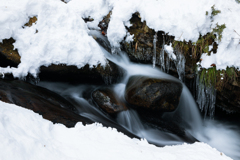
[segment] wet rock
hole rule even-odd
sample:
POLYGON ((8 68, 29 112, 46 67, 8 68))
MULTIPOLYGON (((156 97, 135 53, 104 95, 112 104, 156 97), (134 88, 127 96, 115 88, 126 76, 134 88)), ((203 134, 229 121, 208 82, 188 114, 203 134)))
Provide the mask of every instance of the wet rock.
POLYGON ((15 104, 28 109, 32 110, 37 113, 38 113, 43 116, 43 118, 51 121, 54 123, 59 123, 63 124, 68 127, 74 127, 77 122, 81 122, 84 124, 88 124, 93 123, 92 121, 77 114, 77 111, 75 107, 69 102, 65 99, 59 95, 55 93, 44 88, 27 83, 23 81, 11 80, 6 80, 0 79, 0 100, 9 103, 15 104))
POLYGON ((119 112, 126 110, 127 110, 127 108, 124 103, 120 102, 120 100, 116 98, 115 93, 111 90, 108 88, 102 88, 97 90, 92 93, 92 96, 94 100, 100 108, 106 112, 110 115, 114 116, 119 112))
POLYGON ((40 71, 39 76, 40 80, 57 81, 67 82, 76 83, 81 83, 102 84, 111 84, 115 83, 119 81, 123 75, 123 70, 116 65, 110 61, 109 62, 105 67, 99 64, 98 66, 91 68, 87 65, 79 69, 75 66, 57 65, 51 65, 47 67, 44 66, 40 67, 40 71))
POLYGON ((125 91, 125 97, 128 103, 130 103, 136 109, 145 112, 157 113, 164 112, 169 112, 173 111, 177 108, 182 90, 182 84, 179 82, 172 81, 168 80, 152 78, 141 76, 134 76, 129 79, 125 91))

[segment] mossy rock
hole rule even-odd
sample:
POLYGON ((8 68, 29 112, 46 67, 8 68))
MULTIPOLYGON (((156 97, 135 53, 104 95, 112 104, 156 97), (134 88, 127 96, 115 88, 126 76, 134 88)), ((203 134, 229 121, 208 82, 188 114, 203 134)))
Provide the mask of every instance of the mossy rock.
POLYGON ((0 43, 0 66, 2 67, 6 67, 8 66, 13 67, 17 67, 20 62, 21 62, 20 59, 21 58, 17 50, 15 49, 14 48, 13 43, 15 43, 15 40, 12 38, 8 39, 6 39, 1 42, 3 43, 0 43))

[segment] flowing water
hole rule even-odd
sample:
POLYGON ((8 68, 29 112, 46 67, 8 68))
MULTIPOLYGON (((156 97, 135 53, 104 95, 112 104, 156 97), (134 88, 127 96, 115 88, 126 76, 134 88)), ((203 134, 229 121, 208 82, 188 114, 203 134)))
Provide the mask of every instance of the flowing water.
MULTIPOLYGON (((107 123, 122 126, 139 137, 144 138, 148 141, 159 146, 168 145, 181 144, 185 142, 185 140, 174 133, 166 132, 150 126, 143 122, 136 111, 132 109, 125 111, 119 113, 115 119, 111 117, 101 111, 92 100, 91 93, 101 86, 87 85, 73 85, 61 83, 40 82, 39 85, 54 91, 69 99, 77 108, 81 115, 100 123, 107 123)), ((195 101, 186 86, 183 83, 183 89, 177 110, 171 113, 165 113, 162 115, 163 119, 178 119, 178 125, 184 128, 187 134, 191 135, 200 141, 204 142, 224 153, 234 159, 240 159, 240 134, 239 126, 225 123, 215 120, 207 119, 203 120, 195 101)), ((105 51, 107 58, 126 70, 124 77, 119 83, 111 86, 113 90, 117 93, 118 98, 124 102, 124 92, 126 84, 130 76, 135 75, 142 75, 152 77, 168 79, 175 81, 179 81, 179 79, 173 77, 163 72, 157 67, 153 68, 152 65, 148 65, 132 63, 128 58, 125 53, 111 55, 105 51)))

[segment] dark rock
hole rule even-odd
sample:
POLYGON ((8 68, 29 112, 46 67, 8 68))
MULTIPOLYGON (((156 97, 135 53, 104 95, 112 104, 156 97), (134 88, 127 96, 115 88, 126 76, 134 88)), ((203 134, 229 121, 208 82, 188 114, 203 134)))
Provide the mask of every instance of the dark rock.
POLYGON ((117 99, 114 92, 107 88, 102 88, 104 89, 99 89, 93 92, 92 96, 94 100, 100 108, 106 112, 110 115, 116 115, 116 113, 126 110, 127 110, 127 108, 124 103, 123 103, 117 99))
POLYGON ((83 122, 83 124, 86 124, 93 123, 92 121, 77 114, 77 111, 75 107, 65 99, 59 95, 55 93, 44 88, 27 83, 23 81, 11 80, 6 80, 0 79, 0 100, 9 103, 15 104, 28 109, 32 110, 37 113, 38 113, 43 116, 43 118, 51 121, 54 123, 59 123, 63 124, 68 127, 73 127, 78 122, 83 122))
POLYGON ((41 80, 54 81, 68 82, 75 83, 82 83, 103 84, 109 84, 116 83, 123 75, 123 71, 116 65, 110 61, 109 62, 105 67, 104 67, 99 64, 97 67, 89 68, 89 65, 85 65, 85 66, 79 69, 75 66, 57 65, 51 65, 47 67, 44 66, 40 67, 40 70, 39 77, 41 80))
POLYGON ((129 80, 126 87, 125 93, 125 97, 128 103, 132 105, 138 110, 150 111, 154 113, 165 112, 169 112, 173 111, 177 108, 182 90, 182 84, 179 82, 172 81, 168 80, 152 78, 141 76, 134 76, 129 79, 129 80))
POLYGON ((216 104, 216 106, 220 108, 228 113, 236 113, 240 114, 240 86, 236 86, 229 84, 225 86, 221 91, 217 91, 216 104))
POLYGON ((1 42, 3 43, 0 43, 0 66, 2 67, 6 67, 8 66, 13 67, 17 67, 20 62, 20 57, 17 50, 15 49, 14 48, 13 43, 15 43, 15 40, 12 38, 8 39, 6 39, 1 42))

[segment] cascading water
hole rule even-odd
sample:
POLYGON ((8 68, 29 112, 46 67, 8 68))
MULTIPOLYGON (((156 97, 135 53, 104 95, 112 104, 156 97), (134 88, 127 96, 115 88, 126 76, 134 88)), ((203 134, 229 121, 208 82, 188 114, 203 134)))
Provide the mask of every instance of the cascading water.
MULTIPOLYGON (((98 88, 100 86, 84 85, 75 86, 67 84, 49 83, 40 82, 40 85, 56 92, 67 98, 77 107, 80 114, 97 122, 108 124, 113 127, 122 126, 132 133, 146 139, 152 143, 160 146, 167 145, 182 144, 185 140, 175 134, 159 130, 147 125, 142 121, 137 112, 133 110, 129 110, 121 112, 117 115, 117 118, 113 118, 104 113, 95 106, 91 99, 91 92, 98 88)), ((186 133, 191 135, 201 141, 205 142, 223 152, 227 155, 235 159, 240 159, 240 142, 239 127, 233 125, 225 124, 216 120, 206 119, 203 121, 197 106, 191 94, 185 85, 183 83, 183 90, 181 96, 179 105, 175 112, 165 113, 162 117, 163 119, 170 120, 178 119, 178 125, 184 128, 186 133)), ((117 94, 118 98, 124 102, 124 93, 126 84, 130 76, 135 75, 142 75, 152 77, 167 79, 174 81, 179 81, 179 80, 149 65, 137 64, 130 62, 127 56, 122 52, 118 55, 112 55, 110 54, 102 48, 105 52, 107 58, 121 67, 126 70, 125 76, 120 83, 111 86, 117 94)), ((185 60, 181 60, 182 64, 185 60)))

